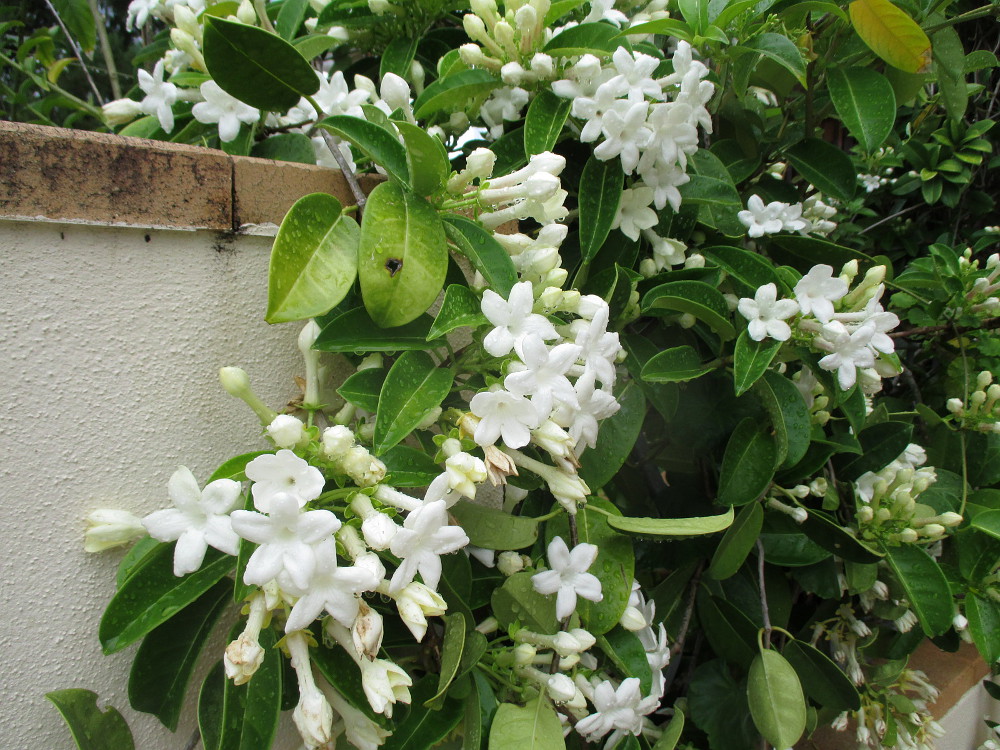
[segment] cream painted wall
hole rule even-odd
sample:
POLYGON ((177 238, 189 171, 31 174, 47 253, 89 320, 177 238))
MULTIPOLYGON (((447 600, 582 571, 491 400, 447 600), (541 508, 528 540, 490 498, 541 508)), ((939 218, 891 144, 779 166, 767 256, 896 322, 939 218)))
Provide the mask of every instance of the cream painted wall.
MULTIPOLYGON (((66 750, 75 747, 54 707, 43 698, 46 691, 70 687, 90 688, 122 711, 134 732, 138 750, 183 750, 194 727, 194 712, 189 705, 174 736, 149 715, 130 711, 126 687, 132 649, 109 657, 102 655, 96 634, 101 613, 111 595, 120 549, 93 556, 83 551, 84 516, 95 507, 120 507, 142 515, 167 505, 166 480, 180 463, 189 466, 202 483, 223 459, 264 445, 253 413, 217 385, 218 368, 237 364, 246 370, 259 394, 276 408, 295 395, 293 376, 301 371, 296 325, 268 326, 263 320, 270 238, 245 236, 230 241, 212 233, 106 228, 62 224, 0 221, 0 311, 0 391, 4 412, 0 424, 0 481, 2 504, 0 656, 0 748, 66 750)), ((297 747, 291 730, 280 744, 282 749, 297 747)))

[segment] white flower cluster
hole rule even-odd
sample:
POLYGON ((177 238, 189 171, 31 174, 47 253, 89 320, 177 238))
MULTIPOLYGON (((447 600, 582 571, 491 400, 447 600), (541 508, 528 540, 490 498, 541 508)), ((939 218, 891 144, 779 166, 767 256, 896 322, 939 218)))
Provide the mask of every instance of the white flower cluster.
POLYGON ((752 238, 783 232, 797 232, 803 235, 812 233, 826 236, 838 226, 829 219, 836 215, 836 209, 824 203, 820 194, 813 195, 800 203, 791 204, 775 201, 765 205, 762 198, 755 193, 747 200, 747 209, 738 212, 738 219, 747 229, 747 235, 752 238))
POLYGON ((866 394, 880 390, 882 377, 898 374, 896 365, 882 356, 894 353, 894 341, 886 334, 898 325, 900 319, 893 313, 885 311, 880 302, 884 289, 885 266, 871 268, 861 282, 849 291, 850 284, 857 275, 857 262, 850 261, 839 276, 834 276, 832 267, 824 264, 816 265, 795 284, 793 299, 777 299, 777 285, 770 283, 759 287, 753 298, 741 298, 736 308, 748 322, 748 333, 756 342, 768 337, 785 342, 793 337, 807 341, 813 348, 827 353, 818 363, 822 369, 837 373, 840 388, 847 391, 857 383, 859 367, 866 394))
POLYGON ((954 414, 963 428, 986 432, 1000 432, 1000 384, 993 383, 993 374, 988 371, 981 371, 977 377, 977 389, 970 394, 967 405, 959 398, 948 399, 947 404, 948 411, 954 414))

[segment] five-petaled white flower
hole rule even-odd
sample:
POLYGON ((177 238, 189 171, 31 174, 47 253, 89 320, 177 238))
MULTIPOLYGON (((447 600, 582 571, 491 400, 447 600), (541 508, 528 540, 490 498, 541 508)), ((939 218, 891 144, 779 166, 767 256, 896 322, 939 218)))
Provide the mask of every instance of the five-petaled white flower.
POLYGON ((229 514, 239 502, 241 493, 240 484, 230 479, 219 479, 208 484, 203 491, 199 489, 196 479, 187 467, 181 466, 172 475, 168 484, 168 494, 176 507, 153 512, 141 522, 152 537, 162 541, 177 541, 174 556, 174 574, 180 577, 201 567, 208 545, 230 555, 237 555, 239 547, 239 538, 232 528, 229 514))
POLYGON ((613 684, 606 680, 596 686, 592 700, 596 711, 576 724, 576 730, 590 742, 602 737, 610 731, 614 730, 607 743, 606 747, 613 747, 627 734, 638 735, 642 732, 644 716, 656 709, 659 704, 659 698, 654 695, 642 697, 639 678, 632 677, 623 681, 616 690, 613 684))
POLYGON ((221 142, 231 142, 238 136, 241 123, 251 125, 260 118, 260 111, 244 103, 224 91, 215 81, 210 80, 203 83, 199 89, 205 101, 194 104, 192 114, 197 121, 206 124, 217 124, 221 142))
POLYGON ((824 325, 821 335, 813 339, 814 346, 830 353, 823 357, 819 362, 820 367, 825 370, 837 372, 840 388, 846 391, 853 387, 857 379, 857 367, 865 368, 874 366, 874 354, 870 346, 873 336, 877 333, 874 324, 866 324, 851 332, 840 322, 835 320, 824 325))
POLYGON ((749 321, 748 331, 751 338, 756 341, 760 341, 769 336, 779 341, 787 341, 791 336, 791 327, 784 321, 799 312, 799 305, 793 300, 787 299, 777 300, 777 289, 775 283, 769 283, 758 288, 753 299, 743 298, 738 301, 738 311, 749 321))
POLYGON ((247 563, 244 575, 244 583, 262 586, 281 575, 286 573, 290 583, 282 588, 296 588, 301 591, 307 590, 316 567, 316 545, 337 531, 342 524, 331 511, 323 510, 302 511, 298 498, 288 492, 275 494, 270 500, 270 516, 251 511, 239 510, 232 512, 232 528, 242 537, 260 545, 253 553, 247 563))
POLYGON ((139 86, 146 95, 140 103, 141 108, 144 113, 156 116, 165 132, 170 133, 174 126, 174 115, 172 108, 178 97, 178 87, 172 83, 164 81, 164 65, 162 59, 156 63, 152 74, 140 69, 137 74, 139 86))
POLYGON ((251 490, 255 507, 260 511, 266 513, 270 512, 273 498, 279 494, 289 494, 297 499, 300 508, 321 494, 325 482, 322 473, 290 450, 283 449, 274 454, 260 455, 248 463, 245 470, 246 475, 253 483, 251 490))
POLYGON ((436 500, 422 505, 407 515, 404 526, 397 531, 392 540, 390 547, 391 553, 403 559, 390 581, 390 594, 399 591, 412 581, 415 575, 419 572, 426 586, 436 590, 441 574, 442 567, 439 555, 456 551, 470 542, 461 526, 449 526, 445 500, 436 500))
POLYGON ((391 719, 393 712, 395 702, 410 703, 411 697, 408 689, 412 684, 412 679, 404 669, 393 662, 383 659, 361 659, 358 663, 361 670, 362 683, 365 694, 373 710, 391 719))
POLYGON ((557 594, 556 611, 558 619, 562 620, 569 616, 575 609, 578 596, 599 603, 603 598, 601 582, 592 574, 586 572, 594 562, 598 553, 597 546, 587 543, 577 544, 571 552, 562 538, 555 536, 548 546, 547 557, 551 569, 531 576, 533 587, 539 593, 547 595, 557 594))
POLYGON ((820 322, 825 323, 831 320, 834 314, 834 303, 840 301, 848 292, 848 281, 833 275, 833 268, 825 264, 819 264, 814 266, 794 287, 795 298, 804 314, 813 314, 820 322))
POLYGON ((523 364, 513 363, 512 372, 505 377, 504 384, 507 390, 516 395, 529 396, 540 420, 548 417, 552 409, 554 400, 574 405, 576 401, 576 394, 566 374, 576 362, 582 350, 579 345, 568 343, 560 344, 549 349, 538 335, 529 334, 522 341, 522 354, 523 364))
POLYGON ((517 347, 521 339, 528 333, 534 333, 546 340, 559 338, 551 322, 542 315, 531 313, 534 300, 531 282, 526 281, 513 285, 507 301, 491 290, 485 290, 481 304, 482 312, 495 327, 485 338, 483 342, 484 347, 491 355, 499 357, 504 356, 517 347))
MULTIPOLYGON (((336 543, 333 537, 327 537, 314 547, 315 569, 307 588, 295 604, 286 622, 285 631, 290 632, 308 627, 324 610, 345 627, 351 627, 359 611, 359 593, 374 590, 380 581, 371 570, 364 567, 338 565, 336 553, 336 543)), ((293 589, 291 593, 300 593, 293 589)))
POLYGON ((541 421, 536 406, 526 398, 502 389, 479 392, 470 400, 470 410, 481 419, 474 432, 474 441, 482 447, 494 445, 498 438, 502 438, 505 445, 515 449, 527 445, 531 438, 530 430, 538 427, 541 421))

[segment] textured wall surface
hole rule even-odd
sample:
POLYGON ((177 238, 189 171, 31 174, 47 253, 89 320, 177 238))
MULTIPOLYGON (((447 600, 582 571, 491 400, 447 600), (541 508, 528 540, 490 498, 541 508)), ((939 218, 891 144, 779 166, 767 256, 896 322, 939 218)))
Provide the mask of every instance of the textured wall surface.
MULTIPOLYGON (((258 237, 227 238, 207 232, 154 231, 1 221, 0 300, 0 388, 4 413, 0 423, 0 494, 3 509, 2 576, 0 747, 69 750, 74 746, 55 708, 43 698, 46 691, 71 687, 88 688, 122 711, 133 730, 138 750, 183 750, 194 726, 194 712, 189 705, 174 736, 153 717, 130 711, 126 687, 132 649, 105 657, 96 638, 99 618, 114 589, 114 572, 122 550, 93 555, 83 552, 84 516, 97 507, 119 507, 141 515, 167 506, 166 481, 180 463, 189 466, 201 483, 227 457, 265 446, 253 413, 219 387, 216 372, 223 365, 243 366, 259 394, 276 409, 297 394, 292 377, 301 371, 296 324, 269 327, 263 320, 270 239, 258 237)), ((219 648, 203 656, 200 674, 221 654, 219 648)), ((287 735, 281 748, 297 747, 287 735)))

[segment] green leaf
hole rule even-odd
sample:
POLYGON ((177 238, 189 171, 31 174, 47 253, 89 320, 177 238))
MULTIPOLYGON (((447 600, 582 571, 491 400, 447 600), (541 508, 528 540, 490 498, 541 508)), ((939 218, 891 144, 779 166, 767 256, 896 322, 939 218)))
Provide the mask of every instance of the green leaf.
MULTIPOLYGON (((576 517, 579 542, 594 544, 598 549, 597 557, 588 572, 596 576, 602 584, 603 599, 596 603, 579 597, 575 611, 580 615, 583 626, 596 636, 606 633, 618 623, 625 609, 631 590, 634 571, 634 554, 632 541, 609 525, 613 517, 620 517, 620 511, 610 501, 597 497, 590 497, 587 505, 579 510, 576 517)), ((546 542, 557 536, 569 539, 568 521, 565 514, 561 514, 546 524, 546 542)))
POLYGON ((427 336, 428 340, 436 339, 456 329, 464 327, 477 327, 488 323, 487 318, 481 313, 481 302, 478 296, 469 288, 460 284, 452 284, 447 287, 440 308, 427 336))
POLYGON ((861 67, 831 68, 828 73, 828 81, 830 96, 840 118, 851 134, 866 152, 872 153, 883 143, 891 131, 895 121, 896 109, 895 95, 889 80, 875 70, 861 67))
POLYGON ((309 6, 308 0, 284 0, 276 18, 275 27, 279 35, 284 39, 290 42, 295 39, 305 17, 305 13, 309 6))
POLYGON ((384 78, 387 73, 392 73, 407 80, 410 76, 412 63, 416 54, 419 41, 417 37, 408 38, 403 36, 399 36, 391 39, 381 55, 379 78, 384 78))
POLYGON ((786 150, 786 156, 791 164, 802 176, 823 193, 841 200, 848 200, 853 197, 857 182, 857 172, 850 158, 845 152, 833 145, 816 138, 806 138, 786 150))
POLYGON ((755 37, 742 46, 762 54, 790 72, 801 84, 805 85, 806 66, 800 50, 792 40, 782 34, 767 32, 755 37))
POLYGON ((533 545, 538 535, 538 523, 534 518, 516 516, 501 510, 482 505, 469 501, 462 500, 450 508, 450 512, 456 519, 467 535, 474 546, 495 550, 517 550, 533 545))
POLYGON ((906 73, 922 73, 927 71, 931 64, 931 42, 915 21, 901 9, 887 0, 855 0, 847 6, 851 22, 857 33, 869 48, 884 61, 906 73))
POLYGON ((933 34, 933 57, 940 97, 952 121, 961 121, 968 106, 969 92, 965 77, 965 52, 961 37, 953 27, 943 27, 933 34))
POLYGON ((436 80, 424 89, 414 102, 414 114, 417 119, 424 120, 439 112, 446 111, 462 111, 478 98, 483 97, 496 88, 501 86, 502 82, 487 71, 480 69, 467 69, 436 80))
POLYGON ((64 689, 46 693, 45 697, 53 703, 67 724, 78 750, 135 750, 134 740, 127 724, 117 709, 109 706, 102 712, 97 705, 97 694, 92 691, 83 689, 64 689))
MULTIPOLYGON (((736 397, 742 395, 764 375, 781 346, 783 342, 767 338, 759 342, 751 339, 747 330, 742 330, 737 339, 734 352, 734 384, 736 397)), ((805 405, 800 396, 799 400, 805 405)))
POLYGON ((310 139, 302 133, 277 133, 255 144, 251 150, 251 156, 259 158, 315 165, 315 153, 310 139))
POLYGON ((319 79, 307 60, 290 44, 278 36, 256 27, 205 14, 204 19, 204 37, 203 46, 206 68, 220 88, 241 101, 261 110, 284 111, 296 105, 301 97, 310 96, 319 90, 319 79))
POLYGON ((696 602, 698 618, 705 636, 713 650, 728 662, 746 670, 754 659, 756 650, 754 646, 758 629, 745 613, 723 598, 710 595, 707 588, 702 587, 697 594, 696 602))
POLYGON ((452 370, 438 367, 428 353, 417 351, 407 351, 400 356, 388 372, 380 394, 373 436, 373 450, 377 456, 397 444, 414 430, 444 399, 450 391, 454 375, 452 370))
POLYGON ((858 436, 863 452, 859 455, 843 454, 834 458, 837 479, 852 481, 869 471, 875 472, 883 468, 902 454, 911 441, 914 426, 902 422, 890 421, 873 425, 862 430, 858 436))
POLYGON ((604 635, 598 637, 598 643, 605 654, 620 672, 623 678, 634 677, 640 679, 640 688, 642 695, 647 695, 651 692, 652 675, 644 646, 636 634, 618 626, 604 635))
POLYGON ((886 560, 904 589, 911 608, 916 615, 925 634, 930 637, 942 634, 951 627, 954 610, 953 600, 947 579, 941 568, 928 554, 923 548, 912 545, 885 548, 886 560))
POLYGON ((579 192, 579 231, 581 256, 584 263, 589 264, 595 257, 607 238, 618 212, 623 192, 624 175, 620 163, 617 159, 602 161, 592 155, 584 166, 581 178, 581 185, 587 188, 579 192))
POLYGON ((595 448, 584 451, 580 457, 580 468, 579 473, 593 493, 612 479, 628 458, 638 437, 645 417, 646 403, 639 384, 634 381, 627 381, 616 395, 620 408, 614 415, 601 422, 595 448))
POLYGON ((427 674, 411 688, 412 703, 404 719, 397 724, 383 746, 384 750, 409 750, 417 748, 433 748, 445 737, 451 733, 463 716, 464 710, 462 702, 452 699, 445 700, 439 710, 426 709, 425 704, 435 691, 435 675, 427 674))
POLYGON ((548 89, 544 89, 535 96, 528 108, 525 120, 524 131, 525 152, 528 156, 552 150, 556 143, 571 109, 571 101, 558 96, 548 89))
POLYGON ((832 712, 853 711, 857 710, 861 704, 858 690, 840 667, 827 656, 809 644, 798 640, 789 640, 784 647, 782 653, 798 674, 803 689, 808 697, 832 712))
POLYGON ((643 367, 640 376, 643 381, 656 383, 673 382, 683 382, 695 379, 716 369, 712 363, 704 364, 700 355, 690 346, 684 345, 661 351, 649 359, 643 367))
POLYGON ((89 54, 94 51, 97 39, 97 30, 94 16, 87 0, 52 0, 52 5, 73 39, 83 51, 89 54))
POLYGON ((395 126, 403 138, 406 151, 406 158, 409 183, 418 195, 423 196, 434 194, 443 187, 448 178, 450 165, 443 143, 437 138, 428 134, 425 130, 407 122, 396 122, 395 126))
POLYGON ((684 19, 692 28, 696 34, 701 35, 705 32, 709 22, 709 4, 708 0, 678 0, 678 6, 684 19))
POLYGON ((704 322, 725 340, 736 337, 736 331, 729 319, 729 310, 724 297, 717 289, 701 281, 686 280, 670 282, 655 287, 647 292, 642 299, 641 306, 643 312, 653 315, 670 314, 674 312, 687 313, 704 322))
POLYGON ((616 530, 641 536, 676 537, 686 537, 716 533, 726 529, 733 523, 734 511, 731 506, 726 512, 713 516, 666 519, 660 518, 608 516, 608 524, 616 530))
POLYGON ((748 682, 748 702, 754 722, 763 737, 774 747, 785 748, 793 746, 804 733, 806 725, 806 703, 798 677, 793 667, 779 652, 764 648, 755 658, 750 667, 748 682))
POLYGON ((662 733, 652 750, 674 750, 683 732, 685 721, 685 715, 683 711, 676 710, 673 716, 665 727, 662 728, 662 733))
POLYGON ((119 564, 116 576, 116 588, 121 588, 124 582, 139 569, 156 557, 156 552, 159 548, 168 546, 168 544, 160 542, 147 535, 136 542, 126 553, 119 564))
MULTIPOLYGON (((233 585, 233 602, 240 606, 255 590, 253 585, 246 583, 244 579, 246 567, 250 558, 256 549, 258 544, 241 537, 239 545, 236 562, 235 577, 233 585)), ((243 510, 252 511, 256 510, 253 504, 252 492, 245 492, 243 510)))
POLYGON ((768 239, 769 253, 776 262, 785 263, 804 273, 811 269, 820 258, 837 268, 852 260, 857 260, 863 269, 875 264, 873 258, 855 250, 818 238, 793 235, 775 235, 768 239))
POLYGON ((519 572, 507 578, 503 585, 495 589, 491 597, 491 609, 502 627, 507 627, 516 621, 520 621, 522 625, 540 633, 547 634, 555 633, 559 627, 555 612, 555 600, 553 596, 542 595, 535 591, 532 582, 532 574, 527 572, 519 572))
POLYGON ((689 157, 689 182, 678 188, 685 203, 700 206, 698 220, 730 237, 742 236, 745 232, 745 227, 737 218, 738 211, 743 207, 741 198, 734 185, 732 177, 725 165, 717 156, 707 149, 700 149, 689 157))
POLYGON ((649 21, 631 26, 626 31, 622 32, 622 36, 637 34, 661 34, 671 36, 689 42, 693 39, 694 32, 688 24, 676 19, 664 18, 653 21, 649 21))
POLYGON ((755 545, 763 523, 763 511, 759 503, 750 503, 743 508, 728 529, 716 548, 707 573, 714 579, 721 580, 729 578, 738 571, 755 545))
POLYGON ((427 487, 441 472, 441 468, 423 451, 403 445, 397 445, 383 453, 380 458, 385 465, 389 476, 389 480, 394 487, 427 487))
POLYGON ((357 275, 360 229, 353 219, 343 214, 340 202, 332 196, 322 193, 315 193, 299 199, 287 213, 276 236, 270 259, 268 286, 268 304, 265 319, 269 324, 300 320, 324 314, 338 304, 350 290, 357 275))
POLYGON ((995 663, 1000 657, 1000 608, 994 601, 970 593, 965 597, 964 606, 965 613, 969 623, 969 630, 976 646, 985 661, 990 664, 995 663))
POLYGON ((753 746, 759 739, 753 725, 747 704, 746 678, 739 682, 735 679, 729 666, 723 659, 713 659, 700 664, 694 671, 688 694, 690 716, 695 725, 707 733, 712 750, 744 750, 753 746))
POLYGON ((238 686, 226 678, 222 662, 218 662, 208 674, 201 688, 198 705, 198 721, 205 750, 265 750, 271 746, 279 723, 282 692, 282 668, 280 652, 275 648, 276 639, 273 630, 268 628, 261 631, 259 640, 264 652, 263 662, 249 682, 238 686))
POLYGON ((572 57, 587 54, 592 54, 601 57, 607 57, 622 45, 622 40, 618 38, 619 32, 617 28, 609 24, 601 23, 583 23, 565 30, 554 36, 544 47, 542 51, 554 57, 572 57))
POLYGON ((341 41, 326 34, 310 34, 298 38, 293 41, 293 45, 300 54, 307 60, 312 60, 333 48, 342 45, 341 41))
POLYGON ((523 128, 515 128, 506 132, 494 141, 488 148, 496 154, 496 160, 493 172, 493 178, 505 175, 526 165, 529 161, 524 148, 523 128))
POLYGON ((233 568, 236 559, 213 549, 209 550, 200 569, 181 578, 173 576, 173 557, 174 545, 164 545, 157 549, 150 560, 126 580, 109 603, 102 617, 99 629, 99 637, 105 654, 115 653, 138 640, 163 623, 207 591, 233 568))
POLYGON ((750 416, 737 425, 727 444, 723 458, 719 481, 717 501, 724 505, 740 505, 754 501, 764 493, 772 480, 777 456, 777 447, 767 428, 750 416))
POLYGON ((752 296, 756 289, 769 283, 774 283, 779 290, 782 284, 771 263, 758 253, 731 246, 713 246, 700 251, 705 257, 725 270, 731 282, 743 296, 752 296))
POLYGON ((1000 510, 989 510, 975 515, 970 522, 970 526, 995 538, 1000 539, 1000 510))
POLYGON ((176 730, 188 685, 199 655, 216 622, 229 600, 230 584, 224 580, 219 582, 169 620, 156 628, 145 637, 133 660, 128 683, 129 700, 133 709, 153 714, 171 731, 176 730))
POLYGON ((542 694, 529 701, 523 707, 508 703, 504 703, 500 705, 493 720, 489 738, 488 750, 510 750, 514 748, 521 750, 559 750, 565 748, 561 722, 547 697, 542 694))
MULTIPOLYGON (((346 140, 364 156, 385 169, 388 174, 403 184, 408 184, 409 174, 405 149, 391 132, 380 126, 357 117, 345 115, 338 115, 326 118, 317 124, 336 136, 346 140)), ((380 184, 375 190, 384 186, 380 184)))
POLYGON ((412 322, 432 305, 442 287, 447 272, 448 258, 446 239, 442 223, 433 207, 422 198, 389 181, 375 187, 368 197, 361 226, 358 275, 365 307, 373 320, 381 327, 396 327, 412 322))
POLYGON ((446 214, 442 216, 446 233, 449 239, 483 276, 491 289, 505 298, 509 295, 511 287, 518 281, 517 273, 509 254, 497 240, 477 222, 454 214, 446 214))
POLYGON ((767 371, 755 385, 755 391, 770 416, 777 448, 776 463, 784 467, 792 467, 805 457, 811 443, 811 420, 808 408, 797 387, 786 377, 774 371, 767 371))
POLYGON ((347 402, 367 411, 374 413, 378 411, 378 400, 388 371, 383 368, 370 368, 356 372, 348 377, 338 389, 337 393, 343 397, 347 402))
POLYGON ((426 341, 433 320, 428 316, 421 316, 407 324, 387 329, 380 327, 373 321, 364 308, 360 307, 341 314, 324 326, 313 348, 323 351, 338 352, 387 352, 431 349, 439 344, 426 341))
POLYGON ((458 673, 465 647, 466 637, 466 618, 462 613, 457 612, 444 616, 445 628, 443 642, 441 649, 441 663, 436 694, 422 704, 427 708, 438 710, 444 705, 444 699, 448 689, 458 673))

